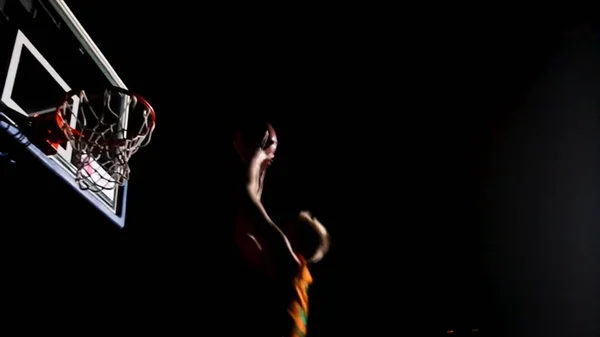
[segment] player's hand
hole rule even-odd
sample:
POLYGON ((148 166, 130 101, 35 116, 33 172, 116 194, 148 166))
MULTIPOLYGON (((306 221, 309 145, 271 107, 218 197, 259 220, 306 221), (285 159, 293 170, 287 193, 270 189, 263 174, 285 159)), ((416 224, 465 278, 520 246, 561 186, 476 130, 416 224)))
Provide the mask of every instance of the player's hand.
POLYGON ((305 210, 298 213, 298 217, 288 222, 284 225, 283 230, 289 238, 293 249, 296 254, 300 254, 306 258, 309 262, 314 263, 319 262, 325 256, 329 249, 330 245, 330 238, 328 232, 322 223, 308 211, 305 210))

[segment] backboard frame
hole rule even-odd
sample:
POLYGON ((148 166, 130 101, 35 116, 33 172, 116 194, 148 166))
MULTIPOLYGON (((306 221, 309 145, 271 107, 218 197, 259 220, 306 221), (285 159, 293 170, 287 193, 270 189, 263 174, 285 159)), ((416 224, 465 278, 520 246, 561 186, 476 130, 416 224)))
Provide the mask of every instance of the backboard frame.
MULTIPOLYGON (((46 155, 43 151, 29 143, 27 137, 23 135, 19 129, 12 125, 0 120, 0 130, 6 131, 16 139, 47 168, 56 173, 64 182, 68 184, 80 195, 102 212, 112 221, 121 228, 124 228, 127 203, 123 202, 119 204, 115 204, 115 206, 112 210, 106 207, 106 203, 102 198, 100 194, 81 189, 78 183, 69 172, 63 169, 63 165, 60 161, 60 157, 50 156, 46 155)), ((125 183, 117 193, 122 193, 124 199, 127 195, 128 189, 128 183, 125 183)))
MULTIPOLYGON (((3 106, 0 105, 0 114, 6 117, 7 122, 0 120, 0 129, 5 131, 14 136, 18 136, 22 144, 30 143, 22 134, 16 124, 10 124, 11 119, 8 113, 17 113, 29 118, 32 113, 24 111, 11 97, 21 56, 17 54, 26 49, 66 93, 72 89, 44 56, 28 38, 18 25, 14 41, 3 41, 3 48, 12 48, 12 52, 5 78, 0 78, 0 100, 3 106)), ((27 150, 89 202, 108 217, 113 222, 120 227, 124 228, 125 222, 128 186, 127 181, 123 186, 112 191, 93 192, 88 190, 82 190, 74 178, 75 173, 70 162, 69 148, 59 148, 58 155, 48 155, 32 144, 26 146, 27 150)), ((63 0, 37 0, 41 6, 51 8, 53 13, 57 14, 62 22, 78 42, 83 54, 90 58, 97 66, 110 85, 121 88, 128 89, 124 83, 80 23, 74 14, 63 0)))

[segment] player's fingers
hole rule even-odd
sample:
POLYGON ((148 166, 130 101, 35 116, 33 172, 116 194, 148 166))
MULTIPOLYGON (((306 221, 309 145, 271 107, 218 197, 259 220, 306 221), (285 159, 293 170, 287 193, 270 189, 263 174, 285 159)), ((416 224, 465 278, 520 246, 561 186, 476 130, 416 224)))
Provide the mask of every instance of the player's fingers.
POLYGON ((320 262, 329 250, 330 244, 330 239, 329 234, 327 230, 323 224, 307 210, 304 210, 299 213, 299 220, 304 223, 308 224, 313 230, 315 230, 319 238, 320 243, 311 257, 308 261, 312 263, 320 262))

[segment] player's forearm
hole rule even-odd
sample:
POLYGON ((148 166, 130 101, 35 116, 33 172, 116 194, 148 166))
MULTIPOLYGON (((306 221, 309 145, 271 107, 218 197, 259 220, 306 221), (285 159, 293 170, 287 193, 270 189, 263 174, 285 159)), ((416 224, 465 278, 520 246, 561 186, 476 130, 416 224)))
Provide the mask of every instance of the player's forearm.
POLYGON ((264 184, 264 179, 266 174, 266 170, 262 170, 258 179, 257 195, 258 200, 262 199, 261 198, 264 184))
POLYGON ((272 260, 277 264, 285 264, 282 267, 288 268, 290 264, 294 269, 299 262, 293 251, 290 243, 287 237, 275 223, 271 220, 258 197, 249 190, 248 197, 246 200, 246 210, 247 220, 252 223, 253 230, 260 239, 262 245, 266 246, 272 260))

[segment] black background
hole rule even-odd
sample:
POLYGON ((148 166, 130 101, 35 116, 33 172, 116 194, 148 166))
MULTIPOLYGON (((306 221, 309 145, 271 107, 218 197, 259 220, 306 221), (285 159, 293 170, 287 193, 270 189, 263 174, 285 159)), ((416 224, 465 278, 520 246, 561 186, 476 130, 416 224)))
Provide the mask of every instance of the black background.
MULTIPOLYGON (((278 157, 266 181, 265 204, 273 210, 310 208, 332 232, 332 251, 315 270, 310 336, 402 334, 443 335, 447 329, 481 329, 482 334, 504 336, 589 336, 598 334, 598 229, 598 144, 599 36, 593 25, 580 22, 483 19, 396 15, 388 10, 341 7, 219 8, 159 2, 142 6, 117 6, 117 2, 93 1, 69 5, 128 86, 150 100, 159 114, 154 142, 133 158, 127 228, 119 230, 77 200, 78 216, 35 216, 33 221, 54 223, 44 237, 23 233, 23 247, 53 247, 43 239, 51 238, 65 249, 64 254, 34 249, 29 259, 15 264, 49 266, 57 258, 63 274, 52 271, 33 277, 36 297, 48 295, 90 310, 90 317, 105 322, 142 322, 131 327, 212 330, 215 321, 228 320, 216 314, 220 296, 226 297, 228 268, 221 254, 226 242, 219 227, 221 185, 227 177, 224 156, 226 123, 239 114, 270 115, 281 139, 278 157), (68 275, 72 282, 48 282, 48 275, 68 275), (99 303, 109 309, 101 310, 88 303, 99 303)), ((56 214, 56 201, 41 207, 48 214, 56 214)))

